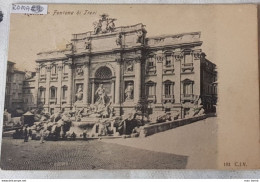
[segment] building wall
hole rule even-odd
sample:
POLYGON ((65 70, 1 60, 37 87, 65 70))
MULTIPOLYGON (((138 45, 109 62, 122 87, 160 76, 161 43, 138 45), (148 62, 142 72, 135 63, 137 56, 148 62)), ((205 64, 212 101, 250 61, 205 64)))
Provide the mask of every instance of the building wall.
POLYGON ((217 79, 216 65, 212 63, 203 56, 201 60, 201 81, 202 79, 201 87, 202 91, 201 92, 201 96, 205 110, 208 112, 215 112, 215 107, 217 100, 217 87, 216 83, 217 79))
POLYGON ((17 114, 17 109, 22 110, 23 108, 23 84, 25 73, 16 69, 15 68, 15 63, 8 61, 7 69, 6 88, 5 105, 5 109, 6 109, 11 113, 14 115, 17 114))
POLYGON ((35 79, 26 79, 28 80, 24 80, 23 87, 23 110, 26 111, 36 108, 35 101, 37 98, 35 94, 35 79))
POLYGON ((138 103, 146 103, 148 109, 152 112, 164 113, 166 111, 175 112, 179 112, 182 117, 191 109, 201 97, 206 98, 205 88, 212 84, 215 79, 211 78, 214 75, 206 73, 207 66, 214 65, 207 60, 205 65, 205 56, 201 49, 200 32, 188 33, 175 35, 146 38, 146 31, 141 23, 133 26, 115 28, 114 32, 101 34, 94 34, 91 32, 80 34, 73 34, 71 43, 67 45, 67 49, 60 51, 54 51, 39 53, 36 61, 37 65, 37 70, 35 78, 34 85, 29 87, 30 89, 34 88, 34 92, 29 94, 28 97, 37 97, 34 101, 34 105, 43 107, 50 112, 55 112, 62 109, 69 110, 75 108, 82 108, 95 103, 97 98, 96 93, 98 87, 102 84, 114 108, 117 115, 127 114, 130 110, 135 108, 138 103), (66 88, 66 95, 64 98, 64 88, 66 88))

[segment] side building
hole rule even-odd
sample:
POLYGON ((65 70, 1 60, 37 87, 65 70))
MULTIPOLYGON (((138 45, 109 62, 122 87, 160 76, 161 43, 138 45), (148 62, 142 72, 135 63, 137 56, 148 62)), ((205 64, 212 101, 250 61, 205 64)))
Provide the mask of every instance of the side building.
POLYGON ((35 90, 35 77, 36 73, 34 72, 27 72, 25 79, 23 83, 23 107, 24 111, 27 111, 35 108, 38 106, 35 103, 37 99, 37 96, 35 90))
POLYGON ((23 83, 25 76, 25 72, 17 70, 15 67, 15 63, 10 61, 8 61, 7 64, 7 68, 6 85, 5 100, 5 104, 4 108, 7 109, 8 112, 12 114, 12 116, 21 115, 23 112, 23 83))

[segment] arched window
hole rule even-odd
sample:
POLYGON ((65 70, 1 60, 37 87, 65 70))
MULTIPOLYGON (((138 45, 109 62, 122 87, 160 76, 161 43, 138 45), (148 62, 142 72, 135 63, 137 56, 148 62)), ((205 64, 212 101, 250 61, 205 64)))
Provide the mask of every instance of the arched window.
POLYGON ((62 87, 62 99, 65 100, 67 99, 67 95, 68 87, 66 85, 62 87))
POLYGON ((168 80, 164 82, 164 94, 165 98, 171 98, 172 96, 173 94, 174 96, 174 82, 173 82, 169 80, 168 80))
POLYGON ((148 81, 150 82, 146 82, 146 95, 149 97, 147 98, 152 97, 156 95, 156 83, 152 81, 148 81))
POLYGON ((57 88, 53 86, 50 88, 50 99, 56 99, 56 92, 57 88))
POLYGON ((95 74, 95 77, 101 79, 110 79, 112 77, 112 73, 110 69, 111 68, 105 67, 107 66, 103 66, 99 68, 98 69, 95 74))
POLYGON ((146 95, 148 102, 155 102, 156 100, 156 83, 152 81, 149 81, 145 83, 146 93, 146 95))
POLYGON ((47 90, 43 87, 40 87, 39 90, 39 98, 45 98, 45 90, 47 90))
POLYGON ((193 94, 193 87, 194 81, 187 79, 186 79, 182 81, 183 83, 183 95, 187 97, 190 96, 194 95, 193 94))

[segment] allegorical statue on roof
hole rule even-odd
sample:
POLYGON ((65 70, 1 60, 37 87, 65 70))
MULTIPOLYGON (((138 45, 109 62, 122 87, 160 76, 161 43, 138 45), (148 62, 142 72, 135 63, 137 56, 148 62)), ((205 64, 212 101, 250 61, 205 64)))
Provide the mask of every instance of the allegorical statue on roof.
POLYGON ((115 26, 114 21, 117 19, 112 18, 108 18, 108 15, 106 14, 102 14, 101 16, 100 14, 100 19, 97 21, 93 23, 94 27, 94 34, 104 33, 113 32, 115 28, 115 26))

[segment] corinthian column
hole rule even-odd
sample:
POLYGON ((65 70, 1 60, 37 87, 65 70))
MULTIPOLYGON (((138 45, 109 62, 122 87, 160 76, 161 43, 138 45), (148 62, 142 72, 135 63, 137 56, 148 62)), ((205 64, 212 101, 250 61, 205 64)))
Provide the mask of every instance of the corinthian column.
POLYGON ((71 104, 72 100, 71 102, 72 94, 72 60, 70 57, 68 64, 69 69, 68 70, 68 92, 67 103, 71 108, 72 102, 71 104))
POLYGON ((116 75, 115 86, 115 104, 119 105, 120 103, 120 92, 121 84, 120 86, 121 78, 121 65, 120 67, 121 63, 121 59, 116 59, 117 62, 116 67, 116 71, 115 75, 116 73, 115 77, 116 75))
POLYGON ((58 78, 57 82, 58 80, 57 91, 57 103, 61 108, 61 97, 62 93, 61 95, 62 90, 61 92, 62 84, 62 71, 63 67, 61 63, 58 65, 57 64, 58 74, 58 78))
POLYGON ((89 95, 88 97, 89 93, 89 89, 88 91, 89 85, 89 61, 88 61, 84 63, 84 80, 83 95, 83 103, 85 104, 89 103, 89 95))
POLYGON ((164 58, 162 53, 161 51, 157 53, 156 58, 157 64, 156 62, 157 77, 156 92, 157 104, 162 104, 163 88, 163 62, 164 58))
POLYGON ((139 57, 135 59, 135 74, 134 89, 134 102, 137 103, 138 103, 139 99, 140 101, 141 95, 141 57, 139 57))
POLYGON ((34 99, 34 105, 37 106, 38 98, 38 92, 39 88, 38 90, 39 84, 39 78, 40 74, 39 76, 40 68, 38 64, 37 65, 36 69, 35 82, 35 88, 33 97, 34 99))
POLYGON ((49 105, 50 95, 49 97, 50 89, 50 82, 51 70, 51 66, 49 63, 46 67, 46 96, 45 100, 46 98, 45 103, 47 106, 49 111, 49 105))

